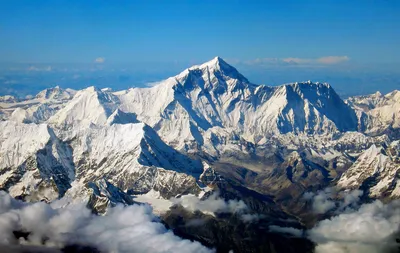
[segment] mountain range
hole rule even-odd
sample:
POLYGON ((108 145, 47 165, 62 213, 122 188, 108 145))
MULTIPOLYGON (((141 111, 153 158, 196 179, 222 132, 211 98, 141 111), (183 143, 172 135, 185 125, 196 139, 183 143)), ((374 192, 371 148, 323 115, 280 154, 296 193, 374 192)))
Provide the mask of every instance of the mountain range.
MULTIPOLYGON (((151 87, 116 91, 91 87, 79 91, 57 87, 45 90, 30 99, 20 99, 10 96, 0 97, 0 188, 9 192, 11 196, 28 201, 53 201, 67 196, 71 202, 83 201, 97 213, 104 213, 108 207, 120 203, 128 205, 139 202, 148 202, 177 233, 210 246, 218 245, 218 241, 206 241, 208 235, 196 236, 193 231, 179 230, 175 217, 178 213, 184 217, 199 216, 173 206, 171 199, 191 196, 206 200, 215 191, 226 200, 242 200, 250 209, 250 214, 262 214, 269 225, 313 226, 316 218, 309 215, 310 206, 303 200, 304 194, 318 191, 326 187, 333 187, 339 191, 362 190, 362 199, 367 202, 376 199, 387 201, 400 198, 400 91, 396 90, 385 95, 378 93, 342 99, 330 84, 307 81, 274 86, 258 85, 251 82, 221 58, 217 57, 210 61, 190 68, 151 87)), ((231 239, 236 248, 245 253, 247 244, 231 239)))

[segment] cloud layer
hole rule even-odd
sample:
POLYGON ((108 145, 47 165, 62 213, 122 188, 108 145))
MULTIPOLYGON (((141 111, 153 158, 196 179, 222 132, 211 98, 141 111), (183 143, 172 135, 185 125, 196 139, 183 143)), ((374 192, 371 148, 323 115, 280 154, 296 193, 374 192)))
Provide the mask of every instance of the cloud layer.
POLYGON ((105 216, 95 216, 83 205, 71 205, 61 208, 57 208, 57 203, 52 204, 38 203, 24 203, 11 198, 6 192, 0 192, 0 244, 15 244, 19 242, 14 239, 13 231, 31 231, 27 241, 21 241, 25 244, 42 244, 43 238, 47 238, 45 246, 62 247, 69 244, 79 244, 93 246, 104 252, 177 252, 194 252, 205 253, 214 252, 199 243, 181 239, 165 228, 152 213, 150 205, 136 205, 127 207, 119 206, 109 209, 105 216))
POLYGON ((208 199, 201 200, 197 197, 193 195, 186 195, 179 198, 174 198, 170 200, 175 204, 181 204, 185 209, 192 211, 196 211, 196 210, 200 211, 204 213, 213 214, 219 212, 231 213, 242 212, 248 208, 245 203, 241 200, 232 200, 226 201, 218 196, 218 193, 213 193, 208 199))
POLYGON ((394 238, 390 238, 392 234, 399 231, 400 227, 400 200, 396 200, 386 205, 378 200, 372 203, 363 205, 356 211, 348 213, 344 213, 327 220, 323 220, 308 232, 310 238, 317 243, 316 253, 328 252, 339 253, 374 253, 387 252, 397 248, 394 238))
POLYGON ((335 192, 335 189, 329 187, 316 193, 305 193, 304 199, 311 201, 314 212, 321 214, 330 211, 337 215, 329 219, 322 220, 310 230, 304 232, 295 228, 287 227, 270 226, 270 231, 272 231, 299 236, 306 236, 317 244, 315 253, 382 253, 397 252, 399 245, 397 245, 393 234, 400 233, 400 200, 395 200, 388 204, 384 204, 378 200, 372 203, 360 205, 360 199, 362 191, 357 190, 346 192, 335 192))
POLYGON ((323 190, 318 191, 317 193, 307 192, 304 194, 303 198, 308 201, 312 201, 312 208, 315 213, 319 214, 323 214, 329 211, 335 211, 336 213, 340 213, 349 210, 351 211, 359 206, 360 198, 363 193, 361 190, 356 190, 345 192, 337 192, 335 188, 328 187, 323 190))
POLYGON ((278 58, 258 58, 242 62, 247 65, 282 65, 301 66, 305 66, 309 67, 312 66, 321 66, 332 65, 341 63, 349 61, 351 59, 347 56, 323 56, 325 57, 313 58, 300 58, 296 57, 278 58))

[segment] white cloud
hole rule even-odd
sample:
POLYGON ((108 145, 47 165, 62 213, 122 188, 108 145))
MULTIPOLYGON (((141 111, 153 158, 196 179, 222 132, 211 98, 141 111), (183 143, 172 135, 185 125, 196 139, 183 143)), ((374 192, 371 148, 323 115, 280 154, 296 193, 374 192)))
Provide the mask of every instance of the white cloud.
POLYGON ((241 212, 247 209, 246 204, 241 200, 230 200, 226 201, 223 199, 218 197, 218 193, 213 193, 209 198, 202 200, 197 197, 193 195, 185 195, 179 198, 172 198, 171 200, 174 204, 178 204, 182 205, 186 209, 192 211, 196 211, 196 210, 200 211, 204 213, 213 214, 219 212, 223 212, 232 213, 241 212))
POLYGON ((359 205, 361 196, 363 195, 363 191, 359 190, 351 190, 353 191, 342 192, 341 194, 341 198, 344 200, 340 203, 339 207, 339 211, 346 211, 346 209, 348 209, 352 210, 353 208, 357 208, 359 205))
POLYGON ((324 64, 337 64, 343 62, 345 62, 349 60, 349 57, 347 56, 325 56, 327 57, 322 57, 317 59, 318 62, 324 64))
POLYGON ((237 214, 243 222, 248 223, 253 223, 257 222, 261 219, 265 218, 265 214, 252 213, 248 213, 250 210, 246 204, 241 200, 229 200, 227 201, 222 198, 220 198, 218 192, 214 192, 212 195, 205 199, 200 199, 194 195, 185 195, 179 198, 173 198, 169 200, 174 204, 178 204, 188 210, 192 212, 199 211, 206 214, 215 215, 215 213, 228 213, 237 214))
POLYGON ((307 66, 317 66, 332 65, 342 63, 350 60, 351 59, 347 56, 323 56, 325 57, 313 58, 300 58, 296 57, 278 58, 258 58, 250 60, 244 61, 241 63, 248 65, 284 65, 307 66))
POLYGON ((303 230, 294 228, 292 227, 282 227, 274 225, 270 225, 272 226, 269 226, 269 230, 272 232, 284 233, 293 235, 297 237, 302 237, 304 232, 303 230))
POLYGON ((311 192, 309 192, 305 193, 303 197, 307 200, 313 201, 312 202, 312 206, 313 212, 320 214, 322 214, 327 212, 335 208, 336 208, 336 204, 333 200, 333 188, 326 188, 326 189, 319 191, 315 194, 311 192))
POLYGON ((105 62, 105 58, 103 57, 99 57, 95 59, 94 62, 97 63, 104 63, 105 62))
POLYGON ((255 58, 257 59, 248 60, 243 62, 244 64, 251 65, 269 64, 276 64, 281 62, 281 59, 277 58, 255 58))
POLYGON ((394 233, 399 231, 400 227, 400 200, 396 200, 386 205, 378 200, 372 203, 363 205, 356 211, 341 214, 330 219, 324 220, 320 222, 312 229, 308 233, 309 237, 318 244, 316 251, 318 253, 327 252, 348 253, 370 253, 389 252, 390 249, 396 249, 396 245, 395 240, 390 236, 394 233))
POLYGON ((156 86, 161 83, 165 81, 166 80, 162 80, 160 81, 150 82, 145 84, 146 87, 152 87, 156 86))
POLYGON ((261 214, 257 214, 257 213, 255 214, 242 214, 241 219, 245 222, 247 223, 258 222, 260 219, 265 218, 265 215, 261 214))
POLYGON ((372 203, 360 205, 359 204, 362 191, 356 190, 348 192, 335 192, 334 188, 328 188, 315 194, 311 193, 306 193, 303 197, 307 200, 312 200, 316 206, 317 211, 328 210, 334 210, 337 215, 331 218, 321 221, 310 230, 304 232, 301 230, 290 227, 269 226, 270 231, 282 233, 289 233, 299 237, 306 236, 317 244, 315 251, 317 253, 382 253, 397 252, 399 245, 396 243, 394 235, 400 233, 400 200, 395 200, 388 204, 384 204, 378 200, 372 203))
POLYGON ((69 244, 80 244, 95 247, 103 252, 161 252, 165 253, 174 252, 194 252, 205 253, 214 252, 197 242, 181 239, 165 228, 152 213, 152 209, 149 205, 119 206, 109 209, 104 216, 96 216, 82 204, 69 205, 63 208, 58 208, 56 203, 51 205, 44 203, 24 203, 11 198, 6 192, 0 192, 0 244, 19 243, 14 239, 13 231, 18 230, 31 232, 27 240, 20 243, 41 245, 43 238, 47 238, 45 246, 62 247, 69 244))
POLYGON ((337 192, 335 188, 328 187, 323 190, 318 191, 317 193, 307 192, 303 195, 304 199, 312 202, 312 208, 315 213, 322 214, 326 213, 326 212, 335 210, 336 213, 340 213, 348 209, 351 211, 359 206, 360 198, 363 193, 361 190, 355 190, 351 191, 337 192))
POLYGON ((31 71, 35 71, 40 72, 38 71, 48 72, 52 71, 53 67, 52 69, 52 66, 47 66, 41 67, 35 66, 31 66, 26 70, 31 71))
POLYGON ((314 61, 311 59, 302 58, 288 57, 290 58, 286 58, 282 59, 282 61, 290 64, 302 64, 311 63, 314 61))

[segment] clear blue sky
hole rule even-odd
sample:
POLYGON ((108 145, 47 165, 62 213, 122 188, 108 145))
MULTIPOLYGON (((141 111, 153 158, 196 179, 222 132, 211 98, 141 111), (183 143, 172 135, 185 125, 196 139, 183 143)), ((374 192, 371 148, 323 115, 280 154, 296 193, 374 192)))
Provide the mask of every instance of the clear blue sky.
POLYGON ((338 0, 226 1, 135 1, 47 0, 49 1, 31 0, 9 1, 5 0, 0 2, 0 61, 17 62, 89 62, 98 57, 103 57, 112 62, 153 61, 202 61, 217 55, 224 57, 243 60, 264 57, 287 57, 314 58, 326 56, 347 56, 358 62, 398 62, 400 55, 400 0, 362 0, 342 1, 338 0))
POLYGON ((220 56, 236 67, 252 81, 258 83, 277 84, 294 81, 313 80, 330 82, 344 94, 366 93, 381 89, 384 93, 400 85, 400 0, 280 0, 234 1, 213 0, 183 1, 163 1, 73 0, 0 0, 0 95, 8 92, 25 94, 41 88, 58 84, 78 88, 89 85, 108 86, 124 88, 158 80, 180 72, 184 68, 209 60, 215 56, 220 56), (21 68, 13 64, 26 64, 21 68), (17 74, 18 69, 26 71, 17 74))

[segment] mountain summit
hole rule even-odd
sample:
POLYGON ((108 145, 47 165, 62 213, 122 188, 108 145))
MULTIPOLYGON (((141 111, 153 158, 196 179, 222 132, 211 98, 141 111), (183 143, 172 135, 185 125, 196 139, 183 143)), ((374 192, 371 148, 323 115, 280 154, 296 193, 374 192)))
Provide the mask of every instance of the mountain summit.
POLYGON ((195 87, 199 87, 203 89, 217 93, 222 93, 231 90, 238 89, 242 89, 250 85, 249 81, 242 75, 237 71, 237 69, 227 63, 220 57, 216 57, 211 60, 207 62, 200 65, 195 65, 185 70, 173 78, 176 80, 187 89, 191 89, 195 87))
POLYGON ((216 56, 216 57, 209 61, 199 65, 195 65, 189 68, 188 69, 188 70, 203 69, 207 69, 210 71, 219 71, 224 72, 228 74, 235 73, 239 73, 237 70, 237 69, 230 65, 220 57, 218 56, 216 56))
POLYGON ((357 130, 357 118, 353 110, 343 102, 330 85, 326 84, 308 82, 291 84, 274 87, 253 84, 233 67, 218 56, 210 61, 200 65, 195 65, 149 89, 143 89, 137 88, 125 93, 119 93, 122 109, 137 114, 139 119, 154 127, 162 136, 166 136, 166 141, 170 143, 178 143, 179 148, 193 141, 203 146, 204 141, 202 136, 211 129, 217 127, 231 129, 250 141, 256 143, 265 137, 279 133, 311 133, 325 134, 340 131, 357 130))

